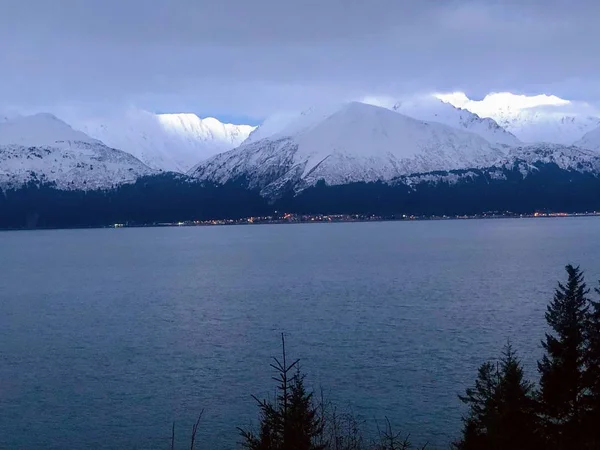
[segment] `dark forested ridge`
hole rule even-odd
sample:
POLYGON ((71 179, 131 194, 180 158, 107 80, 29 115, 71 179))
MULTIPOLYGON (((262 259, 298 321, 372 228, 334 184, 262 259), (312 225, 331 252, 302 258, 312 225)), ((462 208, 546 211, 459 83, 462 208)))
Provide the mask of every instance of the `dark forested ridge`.
MULTIPOLYGON (((461 178, 459 182, 452 184, 446 181, 423 182, 411 188, 401 179, 394 184, 378 183, 357 183, 335 186, 327 186, 322 182, 296 196, 288 196, 283 202, 286 210, 301 213, 340 213, 436 215, 472 215, 490 211, 522 213, 531 213, 537 211, 572 212, 582 212, 600 209, 600 179, 594 174, 563 170, 552 164, 548 164, 524 177, 517 169, 503 171, 504 179, 494 179, 489 177, 485 170, 454 171, 450 173, 461 178)), ((439 172, 427 175, 443 178, 450 172, 439 172)))
POLYGON ((143 224, 191 220, 202 220, 214 218, 234 218, 265 214, 271 211, 266 201, 257 193, 232 184, 221 186, 211 184, 190 182, 188 178, 171 174, 140 178, 135 184, 123 185, 113 190, 83 191, 71 191, 59 190, 50 185, 29 184, 19 189, 4 191, 0 198, 0 228, 58 228, 103 226, 116 223, 143 224))
POLYGON ((600 210, 600 180, 595 174, 563 170, 553 164, 543 164, 525 176, 517 169, 502 169, 503 178, 490 177, 489 170, 481 169, 425 174, 412 179, 405 177, 390 183, 353 183, 329 187, 322 182, 297 194, 290 191, 275 199, 264 199, 257 190, 246 189, 244 180, 223 185, 196 182, 184 176, 169 174, 141 178, 134 184, 124 185, 112 190, 88 191, 64 191, 47 184, 32 183, 17 189, 6 189, 0 196, 0 228, 56 228, 105 226, 115 223, 140 224, 216 219, 233 219, 254 216, 274 215, 275 211, 304 214, 439 215, 473 215, 491 211, 521 213, 531 213, 537 211, 560 212, 583 212, 600 210), (449 175, 455 177, 453 182, 446 181, 449 175))

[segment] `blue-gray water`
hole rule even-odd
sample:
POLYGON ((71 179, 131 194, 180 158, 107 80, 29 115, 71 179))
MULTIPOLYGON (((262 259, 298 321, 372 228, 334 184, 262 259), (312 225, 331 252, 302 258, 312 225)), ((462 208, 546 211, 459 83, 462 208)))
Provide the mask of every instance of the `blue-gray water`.
POLYGON ((351 409, 372 423, 387 416, 418 441, 428 440, 443 448, 459 431, 462 406, 455 396, 473 381, 478 365, 487 358, 497 356, 508 337, 516 345, 532 377, 544 330, 544 310, 567 262, 582 264, 591 283, 600 277, 600 219, 570 218, 385 223, 11 232, 0 232, 0 448, 80 449, 85 448, 168 448, 172 420, 183 446, 198 411, 205 410, 198 436, 204 449, 234 448, 238 439, 236 427, 255 423, 256 409, 250 394, 273 395, 269 358, 279 352, 279 332, 286 331, 290 356, 300 357, 311 387, 322 386, 341 409, 351 409))

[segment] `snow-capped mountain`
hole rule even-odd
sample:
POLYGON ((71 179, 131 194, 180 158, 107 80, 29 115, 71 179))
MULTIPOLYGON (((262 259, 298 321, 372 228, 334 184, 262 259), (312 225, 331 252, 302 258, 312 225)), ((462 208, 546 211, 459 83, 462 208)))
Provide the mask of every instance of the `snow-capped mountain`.
POLYGON ((138 177, 151 174, 155 172, 128 153, 110 148, 80 131, 75 130, 51 114, 38 114, 19 117, 0 123, 0 187, 17 187, 30 181, 54 183, 60 189, 87 189, 108 188, 121 184, 134 182, 138 177))
POLYGON ((515 115, 504 115, 500 112, 495 118, 499 124, 517 136, 524 142, 534 143, 535 142, 546 142, 565 145, 570 145, 579 140, 587 133, 600 125, 600 118, 591 116, 574 116, 561 114, 543 110, 524 110, 515 115))
POLYGON ((478 135, 434 122, 424 122, 381 107, 354 102, 346 105, 323 118, 312 115, 310 119, 290 124, 282 131, 263 139, 247 143, 233 150, 216 156, 200 164, 190 171, 190 175, 200 179, 221 183, 241 179, 247 180, 249 187, 260 188, 264 195, 275 195, 288 186, 298 191, 323 180, 330 185, 362 181, 389 180, 399 176, 414 173, 488 166, 504 155, 504 150, 491 144, 478 135))
MULTIPOLYGON (((522 145, 521 141, 498 125, 493 119, 480 117, 470 111, 458 108, 432 96, 421 96, 421 97, 395 102, 382 101, 378 99, 365 99, 364 103, 387 108, 407 116, 423 121, 434 121, 462 130, 477 134, 491 143, 506 146, 515 146, 522 145)), ((250 135, 244 143, 245 144, 276 135, 289 135, 313 125, 326 118, 340 108, 340 104, 335 105, 325 105, 311 108, 300 113, 282 113, 274 115, 268 118, 254 131, 250 135)))
POLYGON ((435 121, 455 128, 465 130, 477 134, 493 144, 498 144, 508 146, 514 146, 521 145, 521 141, 517 137, 500 126, 492 118, 482 118, 475 114, 467 110, 459 108, 444 102, 432 96, 397 102, 392 108, 393 110, 408 116, 424 121, 435 121))
POLYGON ((167 171, 185 172, 202 160, 239 146, 256 127, 245 125, 224 124, 213 118, 200 119, 196 114, 158 114, 137 110, 130 110, 125 114, 108 118, 77 120, 70 121, 72 125, 112 147, 121 149, 135 156, 151 168, 167 171))
POLYGON ((546 142, 565 145, 571 145, 580 139, 587 133, 600 125, 600 112, 588 104, 580 102, 573 102, 554 96, 542 95, 532 96, 518 95, 507 92, 489 94, 483 100, 471 100, 463 93, 442 94, 438 95, 441 100, 456 107, 466 109, 482 117, 492 118, 502 127, 516 136, 522 141, 527 143, 546 142))
POLYGON ((0 130, 0 145, 15 145, 31 147, 47 145, 52 145, 58 147, 67 145, 71 142, 83 142, 96 145, 99 141, 91 138, 81 131, 75 130, 67 124, 51 114, 45 113, 40 113, 29 116, 24 116, 13 118, 7 118, 2 124, 0 130))

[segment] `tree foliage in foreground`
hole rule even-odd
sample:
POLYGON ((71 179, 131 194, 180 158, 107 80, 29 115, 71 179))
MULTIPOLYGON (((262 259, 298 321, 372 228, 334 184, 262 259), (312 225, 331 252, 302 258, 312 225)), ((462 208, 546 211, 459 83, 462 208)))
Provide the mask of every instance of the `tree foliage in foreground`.
POLYGON ((583 274, 579 268, 568 265, 566 268, 568 276, 567 284, 559 283, 553 300, 547 308, 546 321, 552 330, 542 343, 545 353, 538 365, 540 376, 540 415, 544 422, 544 433, 549 440, 548 444, 558 448, 580 448, 585 437, 581 432, 586 411, 585 403, 588 393, 585 385, 587 334, 590 301, 588 297, 589 291, 584 280, 583 274))
POLYGON ((321 443, 319 438, 323 435, 324 423, 320 410, 313 397, 313 393, 307 391, 304 385, 304 376, 298 368, 299 359, 288 365, 284 337, 282 333, 282 360, 275 358, 271 366, 276 372, 278 376, 274 378, 278 383, 278 393, 275 401, 256 399, 260 410, 260 424, 258 433, 240 429, 244 447, 251 450, 322 450, 326 449, 326 443, 321 443))
POLYGON ((242 447, 251 450, 408 450, 414 448, 407 436, 395 431, 387 418, 385 428, 379 431, 377 439, 370 441, 364 438, 361 427, 363 423, 355 415, 347 413, 338 413, 336 408, 324 400, 323 395, 318 399, 305 388, 305 376, 299 369, 299 359, 289 364, 287 359, 284 336, 282 334, 282 359, 274 358, 274 363, 270 365, 276 372, 274 379, 277 383, 277 397, 273 400, 260 400, 254 396, 259 408, 259 425, 257 431, 238 429, 242 438, 242 447))
POLYGON ((469 406, 469 414, 464 420, 463 438, 453 445, 460 450, 483 449, 525 449, 538 448, 539 440, 537 423, 534 385, 525 378, 523 368, 510 343, 505 346, 502 357, 498 363, 486 362, 479 369, 474 387, 468 388, 464 396, 459 396, 460 400, 469 406))
MULTIPOLYGON (((600 302, 591 300, 583 273, 578 267, 567 265, 567 283, 559 283, 553 298, 547 309, 546 320, 550 329, 542 343, 544 354, 538 365, 540 384, 538 392, 532 383, 525 379, 522 367, 510 345, 506 347, 499 364, 485 363, 480 367, 474 387, 468 389, 460 399, 470 407, 465 419, 461 439, 453 445, 459 450, 482 449, 541 449, 558 450, 581 449, 600 450, 600 302)), ((600 288, 595 291, 600 295, 600 288)))
MULTIPOLYGON (((600 301, 591 300, 582 270, 568 264, 566 283, 559 283, 545 316, 549 329, 542 344, 544 354, 538 365, 540 376, 539 388, 526 378, 521 362, 511 344, 506 345, 499 360, 481 364, 474 385, 458 397, 468 408, 460 438, 451 445, 457 450, 600 450, 600 301)), ((288 364, 284 338, 282 334, 282 360, 275 358, 271 366, 276 372, 277 394, 274 400, 260 400, 254 397, 258 404, 260 421, 257 431, 239 429, 243 447, 250 450, 393 450, 413 448, 407 437, 393 431, 391 424, 386 418, 386 427, 373 442, 364 438, 361 427, 363 423, 353 414, 339 414, 336 409, 321 398, 317 399, 305 388, 305 378, 299 369, 299 359, 288 364)), ((192 447, 198 424, 193 429, 192 447)), ((595 291, 600 297, 600 286, 595 291)))

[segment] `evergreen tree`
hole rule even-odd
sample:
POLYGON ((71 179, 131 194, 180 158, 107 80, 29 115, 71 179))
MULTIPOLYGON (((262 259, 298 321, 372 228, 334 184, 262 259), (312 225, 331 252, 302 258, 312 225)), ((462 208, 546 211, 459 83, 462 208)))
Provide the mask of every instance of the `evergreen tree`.
POLYGON ((454 444, 455 448, 459 450, 485 449, 488 444, 487 428, 489 422, 493 421, 492 416, 495 411, 495 394, 498 388, 500 375, 497 365, 490 362, 486 362, 479 367, 477 376, 474 387, 466 389, 465 396, 459 396, 460 400, 469 406, 469 412, 467 417, 462 420, 464 422, 462 439, 454 444))
POLYGON ((467 388, 465 396, 459 396, 460 400, 469 406, 469 415, 464 419, 463 434, 461 440, 455 443, 454 447, 459 450, 512 449, 531 449, 540 448, 538 437, 533 384, 525 379, 523 369, 511 345, 507 343, 500 361, 497 365, 490 362, 484 363, 479 369, 474 388, 467 388))
POLYGON ((584 380, 586 343, 586 326, 588 319, 589 301, 587 297, 589 291, 585 285, 583 273, 579 268, 569 265, 565 267, 569 277, 566 284, 559 283, 552 302, 547 308, 546 319, 554 334, 546 333, 546 339, 542 343, 545 353, 542 360, 538 364, 540 375, 540 410, 545 426, 545 433, 549 440, 547 445, 553 448, 564 449, 580 448, 582 441, 582 425, 585 409, 585 396, 586 392, 584 380))
POLYGON ((500 379, 497 387, 495 404, 497 408, 497 428, 495 432, 494 440, 497 444, 492 448, 505 449, 532 449, 539 448, 538 434, 539 430, 536 412, 535 391, 533 383, 525 379, 523 368, 510 343, 505 347, 500 364, 500 379))
POLYGON ((275 364, 270 364, 277 372, 278 376, 274 378, 278 383, 276 401, 259 400, 255 397, 259 405, 260 411, 260 430, 258 435, 250 431, 240 429, 243 441, 242 445, 249 450, 324 450, 327 444, 317 443, 323 432, 323 419, 313 399, 313 394, 306 391, 304 384, 304 376, 300 372, 298 367, 299 359, 290 364, 287 363, 284 337, 282 333, 282 362, 274 357, 275 364), (295 374, 290 377, 291 370, 295 370, 295 374))
MULTIPOLYGON (((587 448, 600 449, 600 301, 590 301, 590 312, 588 317, 587 328, 588 347, 586 354, 586 366, 585 383, 588 390, 587 403, 588 411, 586 419, 586 424, 587 448)), ((600 288, 595 288, 596 293, 600 295, 600 288)))
POLYGON ((314 444, 323 433, 324 425, 323 419, 320 414, 320 411, 313 401, 313 392, 308 393, 305 388, 304 383, 305 376, 298 369, 291 381, 290 388, 290 399, 288 410, 287 423, 285 441, 291 443, 286 449, 295 450, 317 450, 324 449, 326 445, 318 445, 314 444))

